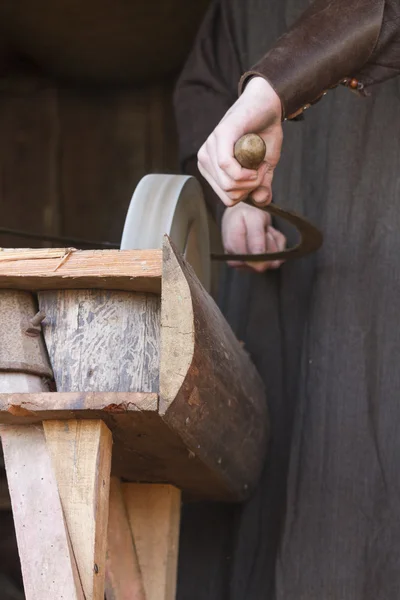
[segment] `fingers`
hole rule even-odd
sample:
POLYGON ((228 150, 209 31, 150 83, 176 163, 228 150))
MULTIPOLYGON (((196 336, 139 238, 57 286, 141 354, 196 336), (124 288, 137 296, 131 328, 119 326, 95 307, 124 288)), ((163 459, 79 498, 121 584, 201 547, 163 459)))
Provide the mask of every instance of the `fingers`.
MULTIPOLYGON (((238 213, 234 218, 229 220, 228 228, 223 226, 223 239, 225 251, 231 254, 246 254, 249 252, 247 242, 247 227, 243 214, 238 213)), ((238 268, 246 265, 241 261, 229 261, 227 265, 238 268)))
MULTIPOLYGON (((283 250, 285 246, 285 239, 282 247, 282 240, 275 235, 275 234, 279 233, 273 228, 268 226, 267 232, 264 232, 265 248, 262 252, 273 253, 283 250)), ((267 261, 263 262, 250 262, 246 263, 248 267, 257 272, 261 273, 267 270, 277 269, 282 265, 283 261, 267 261)), ((262 253, 260 252, 254 252, 254 254, 262 253)))
POLYGON ((229 178, 232 183, 239 185, 241 184, 249 188, 254 187, 255 183, 259 178, 258 172, 255 170, 247 169, 241 166, 234 156, 234 147, 236 140, 238 134, 234 136, 230 135, 225 126, 221 126, 215 131, 215 135, 211 136, 211 140, 215 145, 215 149, 216 161, 220 174, 224 174, 229 178))
POLYGON ((263 136, 267 149, 265 160, 256 171, 242 168, 234 157, 233 150, 238 134, 232 136, 232 128, 228 130, 225 125, 217 127, 200 150, 198 156, 198 167, 201 174, 208 182, 226 206, 232 206, 251 195, 254 201, 261 206, 268 204, 272 201, 272 182, 275 168, 279 161, 282 143, 282 133, 280 124, 263 136))
POLYGON ((258 171, 242 168, 233 156, 234 141, 232 141, 231 136, 224 132, 225 128, 217 128, 202 147, 198 154, 198 167, 200 172, 223 202, 227 206, 232 206, 237 203, 246 198, 254 189, 258 188, 263 180, 268 165, 262 164, 258 171))
MULTIPOLYGON (((267 242, 268 252, 279 252, 283 251, 286 247, 286 239, 284 235, 273 227, 269 226, 267 232, 267 242)), ((283 264, 284 260, 278 260, 276 261, 269 262, 267 268, 272 269, 277 269, 283 264)))
POLYGON ((268 220, 259 218, 257 219, 254 218, 250 224, 246 219, 246 231, 247 249, 248 253, 253 254, 259 254, 267 252, 267 241, 266 232, 268 228, 268 220))
POLYGON ((286 238, 283 233, 271 226, 269 226, 268 229, 267 233, 272 235, 271 236, 273 237, 277 247, 277 251, 281 252, 282 251, 286 248, 286 244, 287 242, 286 238))
MULTIPOLYGON (((264 217, 270 217, 266 213, 262 213, 264 218, 253 218, 250 222, 247 218, 246 227, 246 236, 248 252, 250 254, 260 254, 268 251, 268 241, 266 233, 270 219, 264 217)), ((267 263, 245 263, 248 267, 257 272, 262 272, 268 268, 267 263)))
POLYGON ((271 203, 272 197, 272 181, 275 167, 279 159, 271 151, 269 158, 272 164, 266 160, 262 163, 257 171, 242 168, 233 156, 233 146, 224 136, 220 137, 217 129, 210 137, 200 150, 198 156, 198 167, 200 172, 227 207, 232 206, 251 195, 255 202, 261 206, 271 203), (227 146, 231 147, 229 152, 227 146))
POLYGON ((248 83, 244 91, 239 98, 227 112, 200 150, 198 156, 198 164, 200 172, 227 206, 232 206, 249 195, 254 193, 254 199, 261 204, 266 204, 272 200, 271 184, 274 170, 279 160, 282 143, 282 105, 279 97, 267 80, 262 77, 253 77, 248 83), (243 134, 252 133, 257 133, 262 137, 266 145, 266 153, 265 160, 257 171, 242 168, 234 157, 234 146, 236 142, 243 134))
MULTIPOLYGON (((286 243, 286 239, 284 235, 271 226, 271 219, 270 215, 251 206, 240 204, 225 211, 222 223, 222 235, 225 251, 232 254, 256 254, 278 252, 284 250, 286 243)), ((263 272, 269 269, 275 269, 281 266, 283 261, 247 262, 233 261, 227 263, 231 266, 238 268, 246 268, 251 269, 257 272, 263 272)))
POLYGON ((266 134, 261 136, 264 140, 266 147, 265 166, 257 182, 258 186, 251 194, 252 199, 260 206, 264 206, 268 204, 272 201, 272 182, 275 168, 278 163, 280 158, 283 139, 283 135, 281 127, 278 127, 273 129, 272 135, 270 131, 266 134))
POLYGON ((206 180, 217 195, 228 208, 233 206, 243 198, 239 197, 236 199, 231 198, 227 193, 220 188, 213 177, 210 177, 209 173, 204 166, 204 161, 202 164, 199 160, 198 165, 199 171, 204 178, 206 180))
POLYGON ((272 199, 272 189, 271 185, 272 181, 269 185, 265 184, 259 187, 251 193, 251 197, 254 202, 260 206, 264 206, 270 203, 272 199))

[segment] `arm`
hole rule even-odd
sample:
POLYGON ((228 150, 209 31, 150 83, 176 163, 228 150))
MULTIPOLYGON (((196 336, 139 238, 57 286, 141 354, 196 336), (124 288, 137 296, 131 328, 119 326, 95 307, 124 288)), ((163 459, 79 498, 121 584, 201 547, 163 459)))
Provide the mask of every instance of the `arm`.
POLYGON ((281 37, 274 46, 253 68, 241 78, 239 87, 240 93, 251 77, 257 75, 264 77, 272 86, 281 99, 284 118, 293 118, 319 99, 326 91, 343 83, 360 90, 373 83, 395 75, 398 71, 400 64, 400 47, 396 50, 396 46, 400 41, 395 21, 400 15, 400 4, 397 0, 320 0, 316 0, 286 34, 281 37), (390 61, 390 68, 381 63, 382 58, 390 61))
POLYGON ((371 85, 398 74, 400 70, 400 0, 315 0, 310 7, 285 35, 280 38, 266 55, 240 81, 240 97, 226 114, 201 148, 198 155, 199 170, 227 206, 235 204, 251 193, 254 200, 262 204, 268 204, 272 198, 271 186, 274 170, 280 158, 282 139, 281 119, 294 118, 316 101, 329 89, 343 83, 361 92, 371 85), (242 169, 233 156, 233 145, 238 138, 249 132, 258 133, 265 141, 267 148, 265 161, 257 172, 242 169))
MULTIPOLYGON (((226 251, 243 254, 249 252, 258 253, 279 251, 284 249, 285 237, 272 227, 269 215, 244 204, 225 211, 225 207, 211 185, 200 175, 197 165, 197 151, 237 98, 237 83, 241 73, 240 64, 231 32, 229 11, 221 9, 221 0, 214 0, 205 18, 197 36, 194 47, 177 84, 174 96, 174 103, 179 135, 181 167, 185 172, 198 178, 202 185, 207 205, 216 220, 222 224, 222 237, 226 251)), ((268 268, 277 268, 281 263, 252 263, 251 268, 262 272, 268 268)), ((239 263, 232 263, 236 266, 243 266, 239 263)))

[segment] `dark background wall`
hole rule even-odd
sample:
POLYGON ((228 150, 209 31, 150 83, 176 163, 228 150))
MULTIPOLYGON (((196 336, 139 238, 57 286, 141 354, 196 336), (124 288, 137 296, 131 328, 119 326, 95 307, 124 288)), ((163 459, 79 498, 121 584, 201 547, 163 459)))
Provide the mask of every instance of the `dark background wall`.
MULTIPOLYGON (((152 172, 178 172, 177 143, 172 107, 172 92, 175 80, 190 48, 195 33, 209 0, 157 0, 149 1, 103 0, 1 0, 0 5, 0 227, 22 230, 32 233, 59 235, 119 243, 125 216, 133 190, 143 175, 152 172)), ((0 456, 0 600, 23 600, 18 558, 4 470, 0 456)), ((55 244, 0 233, 0 247, 43 247, 55 244)))
MULTIPOLYGON (((150 172, 173 172, 178 170, 176 137, 171 102, 172 81, 121 90, 109 90, 105 88, 81 90, 77 88, 57 85, 50 79, 21 75, 0 81, 0 226, 40 233, 64 235, 97 240, 119 241, 124 220, 132 193, 141 177, 150 172)), ((18 239, 2 235, 0 239, 0 246, 34 245, 33 241, 18 239)))

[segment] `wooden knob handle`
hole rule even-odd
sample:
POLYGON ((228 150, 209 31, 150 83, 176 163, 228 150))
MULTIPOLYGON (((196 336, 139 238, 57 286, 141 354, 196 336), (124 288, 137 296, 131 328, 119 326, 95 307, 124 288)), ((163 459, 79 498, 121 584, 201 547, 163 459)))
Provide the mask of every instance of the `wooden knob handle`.
POLYGON ((266 152, 266 146, 262 138, 256 134, 246 134, 239 139, 235 144, 234 149, 234 156, 241 166, 248 169, 257 170, 264 160, 266 152))

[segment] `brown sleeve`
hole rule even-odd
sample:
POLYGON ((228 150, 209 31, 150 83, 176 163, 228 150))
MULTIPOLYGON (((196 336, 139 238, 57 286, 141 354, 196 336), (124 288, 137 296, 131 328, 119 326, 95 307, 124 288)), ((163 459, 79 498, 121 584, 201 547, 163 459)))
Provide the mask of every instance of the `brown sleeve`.
MULTIPOLYGON (((243 91, 247 81, 254 75, 260 75, 267 79, 274 88, 282 101, 283 118, 293 118, 321 98, 325 91, 342 83, 361 89, 365 86, 362 80, 356 80, 356 75, 364 73, 366 78, 365 85, 370 84, 367 75, 376 55, 376 51, 381 44, 381 39, 388 37, 388 21, 393 17, 387 13, 389 8, 397 7, 397 13, 400 13, 400 0, 321 0, 315 0, 311 6, 291 28, 251 70, 242 76, 239 86, 239 92, 243 91)), ((397 31, 400 27, 392 24, 389 28, 397 31)), ((397 46, 398 63, 400 59, 400 50, 397 46)))
POLYGON ((400 74, 400 0, 386 0, 383 15, 382 25, 377 43, 370 58, 354 76, 366 87, 376 84, 396 76, 400 74))
POLYGON ((174 96, 174 106, 178 131, 180 160, 182 171, 196 176, 202 184, 208 206, 214 216, 219 220, 223 211, 223 204, 197 170, 197 152, 230 107, 237 99, 237 82, 240 77, 241 71, 229 20, 230 14, 221 5, 221 0, 213 0, 198 33, 192 50, 176 85, 174 96))

